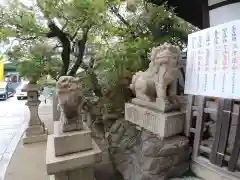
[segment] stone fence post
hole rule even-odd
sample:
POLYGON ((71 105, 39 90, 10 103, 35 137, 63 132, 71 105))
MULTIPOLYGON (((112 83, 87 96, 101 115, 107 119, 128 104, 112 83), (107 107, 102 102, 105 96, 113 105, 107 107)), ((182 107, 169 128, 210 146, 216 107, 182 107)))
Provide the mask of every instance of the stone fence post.
POLYGON ((53 93, 53 121, 59 121, 60 116, 60 112, 58 108, 58 103, 59 103, 57 94, 56 93, 56 88, 53 93))
POLYGON ((23 144, 28 144, 38 142, 46 141, 47 139, 47 129, 46 129, 44 124, 41 120, 38 113, 38 109, 41 102, 38 98, 38 91, 40 90, 40 86, 37 84, 27 84, 23 87, 22 91, 25 92, 27 92, 27 97, 28 99, 26 105, 28 106, 30 114, 30 118, 28 124, 28 126, 24 134, 23 140, 23 144))

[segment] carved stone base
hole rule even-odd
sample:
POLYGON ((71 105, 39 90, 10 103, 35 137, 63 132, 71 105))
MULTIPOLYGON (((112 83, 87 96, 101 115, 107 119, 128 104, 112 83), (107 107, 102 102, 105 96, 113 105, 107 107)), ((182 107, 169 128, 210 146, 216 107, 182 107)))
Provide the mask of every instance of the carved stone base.
POLYGON ((68 122, 65 118, 63 113, 62 112, 60 117, 61 127, 63 128, 61 128, 63 132, 69 132, 73 131, 82 130, 83 126, 82 115, 81 115, 78 117, 74 117, 75 120, 71 120, 71 121, 75 123, 70 124, 67 124, 70 120, 68 122))
POLYGON ((132 103, 140 106, 147 107, 151 109, 156 110, 162 112, 164 112, 179 111, 181 107, 180 103, 171 103, 167 101, 161 100, 163 99, 158 99, 157 97, 156 102, 151 102, 142 100, 137 98, 133 98, 132 101, 132 103))
POLYGON ((47 128, 46 130, 45 127, 41 125, 32 125, 34 126, 29 126, 25 131, 26 136, 35 136, 44 134, 48 134, 45 132, 47 132, 47 128))
POLYGON ((183 132, 184 126, 184 124, 185 112, 177 111, 176 112, 164 113, 148 108, 137 105, 136 104, 126 103, 125 106, 125 119, 131 122, 132 123, 137 125, 151 132, 161 138, 164 138, 179 134, 179 133, 183 132))
POLYGON ((50 176, 50 180, 77 180, 81 179, 86 180, 93 180, 95 179, 94 174, 94 168, 92 167, 87 167, 89 168, 77 169, 71 171, 56 173, 58 174, 52 175, 50 176))
POLYGON ((28 136, 25 134, 22 140, 23 144, 30 144, 39 142, 43 142, 47 141, 47 136, 49 135, 45 134, 41 134, 32 136, 28 136))
MULTIPOLYGON (((46 158, 47 172, 50 175, 57 174, 61 172, 68 172, 76 169, 80 169, 88 167, 92 167, 95 163, 97 163, 102 160, 101 159, 101 151, 97 145, 93 140, 92 143, 92 149, 76 153, 74 153, 57 157, 55 155, 54 136, 49 134, 47 144, 46 158)), ((77 178, 81 179, 81 176, 77 178)))
POLYGON ((167 99, 157 98, 156 99, 156 105, 160 108, 158 109, 162 112, 168 112, 180 110, 181 108, 180 104, 177 99, 174 99, 177 97, 168 97, 167 99))
POLYGON ((54 141, 55 151, 55 155, 58 156, 69 154, 77 152, 84 151, 92 149, 92 138, 90 129, 89 129, 84 122, 83 127, 84 128, 80 131, 76 131, 70 132, 65 133, 61 132, 60 122, 59 121, 55 121, 54 124, 54 141))
POLYGON ((23 139, 23 144, 29 144, 33 143, 42 142, 47 140, 47 128, 46 130, 43 124, 38 124, 40 125, 33 125, 28 127, 25 131, 25 133, 23 139))

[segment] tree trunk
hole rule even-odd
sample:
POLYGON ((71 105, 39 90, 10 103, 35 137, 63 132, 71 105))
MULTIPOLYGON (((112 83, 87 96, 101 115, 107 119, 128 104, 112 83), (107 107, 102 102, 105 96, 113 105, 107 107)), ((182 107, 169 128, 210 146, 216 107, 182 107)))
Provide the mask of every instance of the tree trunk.
POLYGON ((63 64, 62 69, 60 75, 61 76, 66 75, 69 68, 70 60, 71 46, 70 41, 66 33, 63 32, 53 21, 49 21, 48 24, 48 28, 49 26, 50 31, 47 35, 48 38, 52 38, 56 37, 60 42, 63 48, 61 55, 62 60, 63 64))
POLYGON ((77 42, 78 48, 78 55, 77 60, 72 68, 68 74, 68 75, 72 76, 76 75, 76 73, 83 61, 84 54, 87 40, 88 33, 89 29, 87 29, 83 35, 82 39, 77 42))

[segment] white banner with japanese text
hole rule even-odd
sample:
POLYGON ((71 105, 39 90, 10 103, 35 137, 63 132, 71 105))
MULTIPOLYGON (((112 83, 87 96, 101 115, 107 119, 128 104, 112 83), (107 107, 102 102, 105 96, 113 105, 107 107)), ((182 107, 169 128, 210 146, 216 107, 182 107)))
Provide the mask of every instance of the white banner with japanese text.
POLYGON ((196 32, 189 35, 188 40, 187 62, 186 69, 185 94, 189 94, 198 95, 220 97, 224 98, 239 99, 240 97, 240 50, 239 52, 240 44, 240 20, 237 20, 213 27, 196 32))

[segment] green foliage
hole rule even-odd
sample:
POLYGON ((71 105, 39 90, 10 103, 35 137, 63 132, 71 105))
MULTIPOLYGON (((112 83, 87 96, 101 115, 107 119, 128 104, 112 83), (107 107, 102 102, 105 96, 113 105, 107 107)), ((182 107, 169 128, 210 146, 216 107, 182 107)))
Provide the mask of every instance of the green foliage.
POLYGON ((43 76, 44 71, 43 70, 44 66, 43 68, 42 62, 41 64, 38 59, 34 58, 32 59, 24 60, 18 63, 17 69, 20 73, 21 76, 27 77, 30 81, 30 83, 35 83, 39 80, 41 76, 43 76))
POLYGON ((42 0, 32 1, 32 4, 27 6, 22 4, 20 0, 10 0, 7 7, 0 7, 0 13, 2 17, 0 20, 0 40, 8 44, 12 44, 7 53, 11 60, 18 64, 18 68, 21 74, 31 79, 35 82, 47 75, 51 75, 55 79, 68 71, 62 71, 63 67, 67 70, 71 72, 70 65, 83 68, 83 72, 78 74, 82 85, 88 106, 91 107, 96 100, 100 103, 104 113, 123 113, 124 104, 132 95, 128 87, 131 82, 132 75, 137 71, 147 69, 149 62, 148 55, 152 47, 159 45, 165 42, 169 42, 177 44, 183 48, 186 46, 187 35, 193 30, 192 26, 180 19, 172 12, 166 10, 165 5, 155 7, 145 3, 141 0, 136 0, 136 10, 129 12, 125 9, 125 0, 52 0, 42 0), (72 45, 78 44, 78 53, 74 55, 72 45), (93 47, 84 58, 85 47, 93 47), (84 61, 90 58, 90 62, 84 61))
POLYGON ((165 42, 170 42, 178 45, 183 49, 186 45, 187 35, 192 31, 192 27, 176 16, 175 16, 173 12, 167 11, 164 5, 157 7, 151 7, 147 13, 144 8, 139 5, 137 11, 140 13, 133 13, 127 16, 127 20, 128 24, 124 23, 125 27, 121 24, 108 25, 107 30, 107 34, 106 38, 110 38, 108 34, 113 34, 113 36, 118 37, 119 41, 113 44, 108 44, 107 48, 98 55, 95 68, 95 73, 97 74, 98 80, 102 90, 104 99, 103 103, 105 107, 103 107, 105 112, 113 112, 122 113, 124 110, 124 103, 130 99, 132 95, 129 87, 132 75, 137 71, 148 69, 149 60, 148 55, 153 47, 161 44, 165 42))
POLYGON ((20 61, 17 61, 17 70, 20 72, 21 76, 26 77, 32 82, 30 83, 36 83, 40 78, 46 76, 46 75, 50 75, 53 77, 51 78, 56 78, 59 74, 61 65, 61 61, 60 60, 53 52, 49 50, 49 46, 41 44, 36 44, 36 45, 28 49, 30 51, 24 53, 19 51, 18 53, 22 55, 20 61))
POLYGON ((5 40, 10 37, 15 38, 19 38, 23 40, 33 40, 39 36, 43 36, 47 31, 47 30, 42 24, 37 22, 37 18, 39 18, 35 12, 36 9, 30 8, 22 3, 21 1, 17 0, 9 0, 7 4, 2 7, 0 7, 0 12, 1 16, 0 23, 2 25, 0 29, 0 39, 5 40))

